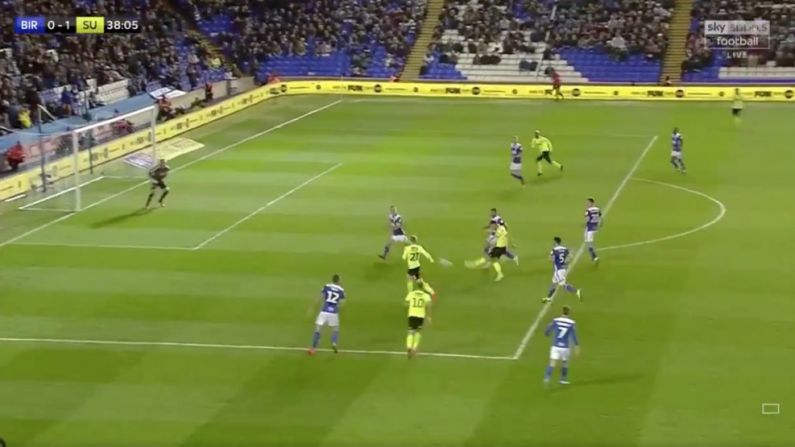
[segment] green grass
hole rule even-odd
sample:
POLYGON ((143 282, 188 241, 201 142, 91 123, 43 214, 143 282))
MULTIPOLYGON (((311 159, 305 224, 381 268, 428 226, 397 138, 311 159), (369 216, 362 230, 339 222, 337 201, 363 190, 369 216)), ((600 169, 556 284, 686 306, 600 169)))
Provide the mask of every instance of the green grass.
MULTIPOLYGON (((312 96, 277 99, 189 134, 207 147, 173 162, 174 167, 197 161, 173 174, 168 208, 137 214, 148 192, 131 180, 105 179, 85 187, 85 205, 108 200, 0 248, 0 356, 0 434, 12 447, 169 446, 789 446, 795 439, 793 368, 795 364, 795 309, 789 277, 794 261, 791 130, 795 112, 788 106, 749 104, 742 124, 735 125, 725 104, 550 102, 451 100, 349 100, 198 162, 201 157, 336 100, 312 96), (376 258, 387 236, 386 207, 396 203, 408 226, 434 255, 452 260, 456 266, 424 265, 424 273, 440 294, 433 324, 425 330, 422 351, 511 358, 537 315, 551 276, 546 256, 553 236, 560 235, 575 252, 581 245, 584 198, 594 196, 603 206, 619 191, 596 243, 602 247, 654 240, 702 226, 719 215, 718 205, 692 192, 634 178, 653 180, 707 194, 725 204, 727 212, 715 225, 681 238, 602 252, 601 266, 589 265, 586 254, 574 267, 569 279, 587 293, 583 304, 561 294, 541 322, 542 328, 564 302, 573 305, 584 353, 573 363, 571 387, 541 386, 549 343, 538 330, 517 360, 425 356, 409 361, 403 355, 322 352, 312 359, 299 351, 258 349, 264 347, 305 347, 311 339, 317 293, 333 272, 341 273, 349 298, 342 317, 342 347, 367 351, 402 351, 405 336, 404 267, 394 252, 386 264, 376 258), (523 190, 507 174, 507 147, 513 134, 527 142, 536 127, 549 135, 566 170, 535 179, 532 162, 525 165, 531 183, 523 190), (508 222, 522 265, 505 264, 506 281, 495 285, 492 273, 463 269, 463 260, 479 257, 490 207, 497 207, 508 222), (687 176, 675 173, 668 163, 670 130, 678 124, 686 137, 687 176), (92 344, 12 341, 8 338, 193 343, 197 346, 92 344), (270 202, 268 207, 197 250, 191 250, 270 202), (781 416, 761 416, 762 402, 780 402, 781 416), (163 246, 184 249, 98 248, 91 245, 163 246), (621 186, 654 136, 659 136, 626 184, 621 186), (338 164, 342 165, 298 189, 293 189, 338 164)), ((8 204, 0 217, 0 245, 64 215, 57 212, 13 210, 8 204)))

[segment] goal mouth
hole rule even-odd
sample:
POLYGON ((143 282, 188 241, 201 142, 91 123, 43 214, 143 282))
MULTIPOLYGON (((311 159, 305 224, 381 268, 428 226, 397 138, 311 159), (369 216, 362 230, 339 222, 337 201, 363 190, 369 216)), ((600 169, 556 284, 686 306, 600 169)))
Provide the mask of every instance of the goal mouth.
MULTIPOLYGON (((17 167, 18 172, 14 174, 21 191, 14 199, 20 202, 19 210, 69 213, 76 212, 96 204, 117 191, 124 183, 139 182, 147 177, 148 170, 158 158, 155 127, 157 122, 158 110, 155 104, 126 113, 113 112, 113 116, 75 128, 63 124, 60 132, 17 133, 24 163, 17 167), (121 161, 132 156, 138 157, 139 164, 125 163, 121 161)), ((48 113, 45 108, 41 113, 48 113)))

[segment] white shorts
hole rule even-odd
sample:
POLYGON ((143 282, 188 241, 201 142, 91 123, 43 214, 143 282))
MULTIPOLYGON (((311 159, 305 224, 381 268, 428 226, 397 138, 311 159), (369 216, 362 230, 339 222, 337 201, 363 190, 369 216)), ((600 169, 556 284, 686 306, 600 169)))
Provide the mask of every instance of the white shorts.
POLYGON ((391 235, 391 240, 394 242, 401 242, 406 243, 408 242, 408 238, 405 234, 401 235, 393 235, 395 234, 391 235))
POLYGON ((552 278, 553 283, 561 286, 566 285, 567 281, 567 270, 565 269, 558 269, 554 271, 553 276, 553 280, 552 278))
POLYGON ((554 360, 567 361, 571 358, 571 352, 570 348, 564 348, 552 346, 550 350, 550 360, 554 360))
POLYGON ((584 241, 590 243, 594 241, 597 230, 585 230, 584 237, 584 241))
POLYGON ((515 172, 520 172, 522 169, 522 164, 520 163, 511 163, 509 167, 510 171, 515 172))
POLYGON ((327 325, 334 328, 339 327, 339 314, 336 313, 324 312, 321 311, 318 316, 316 320, 316 326, 323 326, 327 325))
POLYGON ((681 152, 673 151, 671 153, 672 158, 682 159, 682 154, 681 152))

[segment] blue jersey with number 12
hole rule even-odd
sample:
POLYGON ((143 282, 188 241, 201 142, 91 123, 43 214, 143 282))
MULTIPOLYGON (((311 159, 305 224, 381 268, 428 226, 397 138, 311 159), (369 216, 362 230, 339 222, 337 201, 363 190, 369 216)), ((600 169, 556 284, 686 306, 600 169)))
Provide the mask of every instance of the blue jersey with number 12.
POLYGON ((341 303, 345 298, 345 294, 344 290, 340 285, 334 284, 327 284, 322 288, 323 307, 322 311, 328 313, 333 313, 335 314, 339 312, 339 307, 341 303))
POLYGON ((600 225, 602 214, 601 210, 597 206, 592 206, 587 208, 585 213, 586 221, 586 231, 597 231, 600 225))

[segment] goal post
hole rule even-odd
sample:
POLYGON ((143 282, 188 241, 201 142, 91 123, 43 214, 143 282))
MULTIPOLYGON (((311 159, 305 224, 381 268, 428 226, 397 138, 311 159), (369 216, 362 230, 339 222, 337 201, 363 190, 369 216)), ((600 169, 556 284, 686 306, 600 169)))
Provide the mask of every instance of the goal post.
POLYGON ((19 209, 76 212, 117 192, 133 182, 145 179, 149 168, 156 162, 158 155, 156 128, 158 113, 158 105, 151 105, 126 113, 113 112, 94 122, 54 134, 40 135, 36 144, 31 144, 28 152, 38 157, 37 162, 27 164, 33 168, 40 170, 40 174, 30 173, 31 189, 28 201, 19 209), (40 175, 41 181, 32 181, 40 175))

